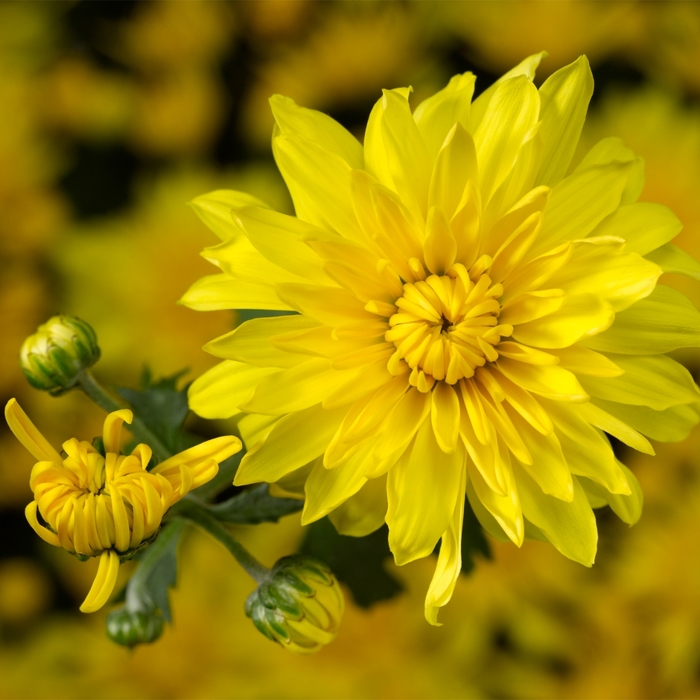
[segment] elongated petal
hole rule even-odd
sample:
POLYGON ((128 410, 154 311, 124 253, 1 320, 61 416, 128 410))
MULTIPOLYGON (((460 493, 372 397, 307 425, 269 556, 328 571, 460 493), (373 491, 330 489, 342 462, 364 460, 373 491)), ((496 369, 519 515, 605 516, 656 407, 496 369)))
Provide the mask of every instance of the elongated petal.
POLYGON ((273 287, 264 283, 257 283, 233 278, 227 274, 219 274, 202 277, 194 283, 178 302, 194 310, 205 311, 228 309, 258 309, 291 311, 291 307, 279 299, 273 287))
POLYGON ((592 402, 647 437, 663 442, 679 442, 687 438, 690 432, 700 421, 700 403, 688 405, 679 405, 660 411, 640 405, 632 405, 596 398, 592 402))
POLYGON ((537 486, 523 470, 516 468, 517 478, 523 511, 526 518, 533 523, 562 554, 571 559, 589 567, 594 563, 597 547, 598 536, 595 518, 582 487, 574 476, 574 496, 571 502, 567 503, 542 493, 537 486))
POLYGON ((681 404, 690 404, 700 401, 700 392, 688 370, 677 362, 666 356, 647 356, 609 355, 610 359, 623 370, 624 374, 618 377, 602 379, 582 376, 580 380, 583 387, 593 396, 607 400, 652 408, 659 411, 681 404))
POLYGON ((92 586, 84 602, 80 607, 81 612, 88 613, 95 612, 105 605, 109 599, 116 584, 119 566, 119 556, 114 550, 104 551, 100 556, 97 574, 92 586))
POLYGON ((310 360, 262 379, 256 388, 251 399, 241 405, 241 409, 250 412, 277 415, 301 410, 317 404, 322 401, 341 385, 349 380, 352 374, 358 373, 358 370, 336 370, 332 368, 332 363, 324 358, 310 360))
POLYGON ((105 451, 119 453, 121 446, 121 432, 123 423, 131 424, 133 419, 133 412, 127 408, 109 413, 105 420, 103 427, 103 439, 105 451))
POLYGON ((350 186, 350 177, 351 167, 339 156, 327 150, 318 144, 297 135, 291 134, 287 136, 279 136, 273 140, 273 149, 276 161, 288 187, 296 208, 297 216, 314 225, 334 231, 345 237, 355 240, 361 240, 361 235, 351 207, 350 186))
POLYGON ((464 496, 460 489, 466 456, 464 449, 460 446, 451 454, 444 453, 437 444, 430 421, 425 421, 416 436, 415 441, 405 454, 389 472, 387 481, 388 509, 386 519, 390 529, 389 544, 397 564, 402 565, 431 553, 439 539, 447 529, 458 500, 464 496), (430 463, 430 469, 425 468, 430 463))
POLYGON ((540 235, 533 247, 532 253, 542 253, 564 242, 586 237, 599 223, 619 206, 622 194, 628 182, 631 170, 631 164, 616 162, 595 166, 573 173, 553 188, 551 198, 546 209, 540 235))
POLYGON ((240 439, 234 436, 221 436, 206 441, 185 450, 159 463, 151 472, 155 474, 162 473, 174 466, 184 465, 189 468, 195 468, 198 464, 212 460, 219 463, 241 450, 242 446, 240 439))
POLYGON ((325 239, 329 238, 328 232, 298 219, 266 209, 253 207, 246 207, 235 210, 234 215, 251 243, 264 257, 276 265, 299 277, 318 283, 328 283, 328 278, 323 272, 319 256, 304 242, 308 240, 325 239))
POLYGON ((700 313, 684 295, 674 289, 659 284, 648 297, 639 301, 627 309, 616 315, 614 323, 606 332, 586 340, 586 346, 600 351, 626 354, 637 354, 642 347, 647 354, 663 354, 679 348, 700 346, 700 313))
POLYGON ((60 547, 61 543, 57 535, 39 523, 37 515, 38 507, 36 501, 33 501, 25 507, 25 516, 29 524, 39 537, 49 544, 60 547))
POLYGON ((322 323, 330 325, 337 325, 360 320, 375 320, 371 313, 365 310, 364 304, 342 288, 316 285, 296 284, 281 284, 276 287, 277 295, 291 308, 322 323))
POLYGON ((317 327, 315 322, 300 315, 252 319, 242 324, 233 331, 204 345, 204 350, 217 357, 263 367, 274 367, 285 368, 293 366, 305 360, 304 355, 282 350, 270 343, 270 338, 285 333, 317 327))
POLYGON ((362 486, 358 492, 346 500, 329 514, 329 518, 340 534, 355 537, 363 537, 370 534, 381 527, 384 523, 387 510, 387 498, 386 477, 382 477, 375 479, 370 479, 362 486))
POLYGON ((43 436, 30 420, 14 398, 7 402, 5 409, 5 418, 14 435, 31 454, 39 461, 49 461, 58 465, 62 464, 62 459, 58 453, 43 436))
POLYGON ((671 210, 660 204, 641 202, 629 205, 621 206, 605 219, 590 234, 598 237, 609 236, 619 237, 627 240, 626 251, 645 255, 672 240, 682 230, 682 224, 671 210))
POLYGON ((557 366, 548 366, 527 364, 506 358, 498 359, 498 369, 509 379, 522 388, 548 398, 567 401, 582 402, 588 399, 588 395, 575 376, 571 373, 557 366))
POLYGON ((193 382, 188 391, 188 400, 191 410, 205 418, 228 418, 240 412, 239 406, 249 400, 259 383, 268 375, 281 371, 276 367, 257 367, 243 363, 232 361, 224 361, 206 372, 193 382))
POLYGON ((468 129, 472 95, 474 91, 475 77, 473 73, 465 73, 451 77, 447 86, 418 105, 415 110, 413 115, 429 154, 434 158, 443 146, 448 134, 457 123, 464 129, 468 129))
POLYGON ((439 382, 432 393, 432 402, 431 417, 435 439, 443 452, 450 453, 456 449, 459 437, 460 415, 460 407, 458 395, 455 389, 443 382, 439 382))
POLYGON ((673 244, 668 243, 647 254, 647 259, 658 265, 663 272, 670 273, 676 273, 688 276, 700 282, 700 262, 690 255, 673 244))
POLYGON ((540 104, 539 96, 532 82, 525 76, 519 76, 505 81, 497 87, 474 137, 479 165, 481 192, 485 202, 504 179, 514 164, 526 134, 538 119, 540 104))
MULTIPOLYGON (((442 537, 440 551, 435 572, 428 591, 425 602, 425 617, 430 624, 437 626, 441 624, 437 620, 439 608, 447 604, 451 598, 462 566, 461 546, 465 501, 464 495, 459 498, 449 527, 442 537)), ((459 490, 460 494, 465 494, 466 488, 466 469, 464 469, 459 490)))
POLYGON ((561 180, 565 174, 575 150, 584 123, 589 101, 593 92, 593 78, 587 58, 583 55, 576 61, 552 74, 540 88, 542 132, 544 147, 540 169, 536 183, 552 186, 561 180))
POLYGON ((273 482, 290 472, 312 461, 324 452, 345 414, 345 409, 325 410, 318 404, 307 409, 284 416, 273 428, 263 443, 254 449, 249 451, 243 459, 234 480, 236 485, 243 485, 260 481, 273 482))
POLYGON ((332 118, 320 112, 299 106, 291 99, 280 95, 274 95, 269 99, 273 114, 282 134, 297 134, 320 145, 327 150, 341 157, 353 168, 362 168, 364 163, 363 150, 362 146, 353 135, 332 118))
POLYGON ((230 190, 218 190, 199 196, 190 201, 189 204, 197 215, 221 240, 225 241, 240 236, 241 232, 235 225, 231 215, 233 209, 244 206, 251 206, 268 207, 265 203, 247 193, 230 190))

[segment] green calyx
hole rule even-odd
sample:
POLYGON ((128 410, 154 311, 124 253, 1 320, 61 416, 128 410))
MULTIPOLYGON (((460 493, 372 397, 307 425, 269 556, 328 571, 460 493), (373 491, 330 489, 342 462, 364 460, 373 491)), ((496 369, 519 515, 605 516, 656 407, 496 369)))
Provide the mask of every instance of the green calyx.
POLYGON ((122 646, 133 647, 139 644, 145 644, 154 642, 162 635, 164 624, 164 617, 158 610, 148 611, 133 611, 124 606, 110 612, 106 619, 106 628, 107 636, 114 642, 122 646))
POLYGON ((47 391, 52 395, 57 396, 72 388, 78 381, 80 374, 96 363, 101 355, 95 332, 90 325, 77 317, 66 315, 60 315, 51 318, 24 341, 20 353, 20 366, 30 384, 37 389, 47 391))

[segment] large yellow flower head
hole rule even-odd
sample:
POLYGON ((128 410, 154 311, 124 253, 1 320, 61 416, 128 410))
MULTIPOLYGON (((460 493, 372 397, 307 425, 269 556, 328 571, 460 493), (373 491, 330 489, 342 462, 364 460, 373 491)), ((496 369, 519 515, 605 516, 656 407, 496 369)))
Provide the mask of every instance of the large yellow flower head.
POLYGON ((92 444, 73 438, 63 443, 64 456, 60 455, 41 434, 15 400, 11 399, 4 410, 8 425, 21 443, 38 461, 31 471, 30 486, 35 498, 25 509, 27 520, 38 535, 49 544, 61 547, 81 558, 100 557, 99 566, 94 583, 81 607, 82 612, 95 612, 107 602, 115 586, 120 562, 132 557, 136 550, 146 545, 157 536, 164 516, 171 506, 193 489, 212 479, 218 473, 218 463, 241 449, 241 441, 232 436, 216 438, 182 452, 147 470, 152 454, 150 446, 139 443, 129 455, 120 454, 121 429, 124 422, 131 423, 134 414, 127 409, 112 412, 105 418, 103 433, 103 452, 92 444))
POLYGON ((487 532, 520 545, 526 537, 547 540, 568 557, 591 566, 598 537, 592 508, 609 504, 625 522, 634 523, 641 512, 641 491, 632 473, 616 459, 606 433, 641 451, 654 453, 644 434, 679 440, 698 420, 699 391, 686 369, 663 354, 674 348, 699 344, 700 315, 681 294, 656 283, 663 268, 646 256, 659 249, 673 256, 666 244, 681 230, 677 218, 663 206, 636 202, 643 184, 643 162, 617 139, 604 139, 574 169, 570 167, 594 84, 585 56, 553 74, 538 90, 532 81, 540 55, 527 59, 472 102, 475 76, 462 74, 411 112, 408 89, 386 90, 370 114, 363 145, 334 120, 277 95, 270 100, 277 123, 273 138, 274 154, 294 200, 297 217, 283 216, 243 193, 219 191, 193 201, 195 210, 223 241, 204 253, 222 272, 196 282, 182 301, 195 309, 268 309, 298 313, 250 320, 205 348, 226 360, 191 385, 190 407, 205 418, 248 413, 239 422, 248 450, 234 483, 280 482, 288 491, 304 483, 306 524, 328 514, 341 532, 361 537, 387 522, 390 546, 399 565, 429 555, 442 539, 437 569, 426 600, 426 617, 435 624, 438 608, 449 600, 461 565, 460 543, 465 496, 487 532))

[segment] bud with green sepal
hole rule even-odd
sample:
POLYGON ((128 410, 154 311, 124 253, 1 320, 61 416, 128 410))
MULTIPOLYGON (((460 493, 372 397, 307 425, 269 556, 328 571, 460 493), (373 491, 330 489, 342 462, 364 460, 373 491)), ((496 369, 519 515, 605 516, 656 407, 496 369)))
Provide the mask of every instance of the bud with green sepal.
POLYGON ((95 332, 89 324, 78 318, 67 314, 53 317, 38 328, 37 332, 25 339, 20 352, 20 364, 23 372, 32 386, 56 396, 72 388, 77 384, 82 373, 98 361, 100 353, 95 332))
POLYGON ((131 610, 127 607, 121 607, 110 612, 106 619, 106 629, 108 637, 117 644, 132 648, 139 644, 146 644, 154 642, 162 635, 164 624, 164 618, 159 610, 131 610))
POLYGON ((271 570, 269 579, 263 582, 247 599, 245 609, 246 614, 264 635, 296 653, 305 654, 313 653, 332 641, 337 634, 344 609, 344 598, 338 582, 332 572, 325 564, 306 556, 289 556, 279 560, 271 570))

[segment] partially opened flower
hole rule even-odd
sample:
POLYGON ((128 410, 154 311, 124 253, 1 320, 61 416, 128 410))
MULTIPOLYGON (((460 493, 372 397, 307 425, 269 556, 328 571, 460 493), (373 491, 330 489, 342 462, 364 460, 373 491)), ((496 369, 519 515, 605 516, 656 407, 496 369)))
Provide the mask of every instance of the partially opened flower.
POLYGON ((73 438, 63 443, 63 455, 59 454, 39 432, 15 400, 11 399, 6 406, 5 415, 9 426, 17 438, 38 461, 32 469, 30 483, 35 499, 25 509, 27 520, 38 535, 49 544, 62 547, 81 558, 100 557, 98 571, 93 585, 80 609, 84 612, 95 612, 107 602, 115 586, 120 562, 130 559, 137 550, 153 541, 169 508, 193 489, 207 482, 217 474, 219 463, 241 449, 240 439, 230 436, 219 437, 184 451, 147 470, 151 457, 151 448, 144 444, 138 444, 129 455, 120 454, 120 436, 123 422, 131 423, 134 414, 127 409, 112 412, 105 419, 103 433, 104 452, 89 443, 73 438))
POLYGON ((196 309, 272 309, 296 314, 250 320, 205 348, 226 360, 191 385, 191 408, 204 417, 227 417, 246 411, 239 424, 249 449, 236 477, 237 485, 260 481, 305 484, 304 523, 329 515, 341 533, 362 536, 387 522, 395 560, 400 565, 430 554, 442 539, 437 569, 426 600, 426 617, 436 624, 438 608, 449 600, 461 565, 460 543, 465 496, 484 527, 495 537, 521 544, 526 537, 548 540, 565 555, 588 566, 594 562, 598 535, 592 508, 607 504, 630 525, 640 516, 642 496, 633 474, 616 459, 606 433, 641 451, 654 453, 644 434, 667 440, 681 439, 698 420, 699 391, 686 369, 663 353, 700 343, 700 315, 683 295, 656 282, 665 267, 682 269, 671 241, 682 226, 664 206, 636 202, 643 183, 643 162, 616 138, 603 139, 572 171, 570 167, 594 84, 585 56, 553 74, 538 91, 532 81, 540 55, 527 59, 472 102, 474 75, 459 75, 411 112, 407 89, 386 90, 370 115, 363 145, 332 119, 277 95, 270 100, 277 123, 273 139, 275 157, 294 200, 297 217, 283 216, 241 192, 216 192, 193 201, 195 210, 223 241, 203 254, 222 270, 194 284, 182 302, 196 309))

